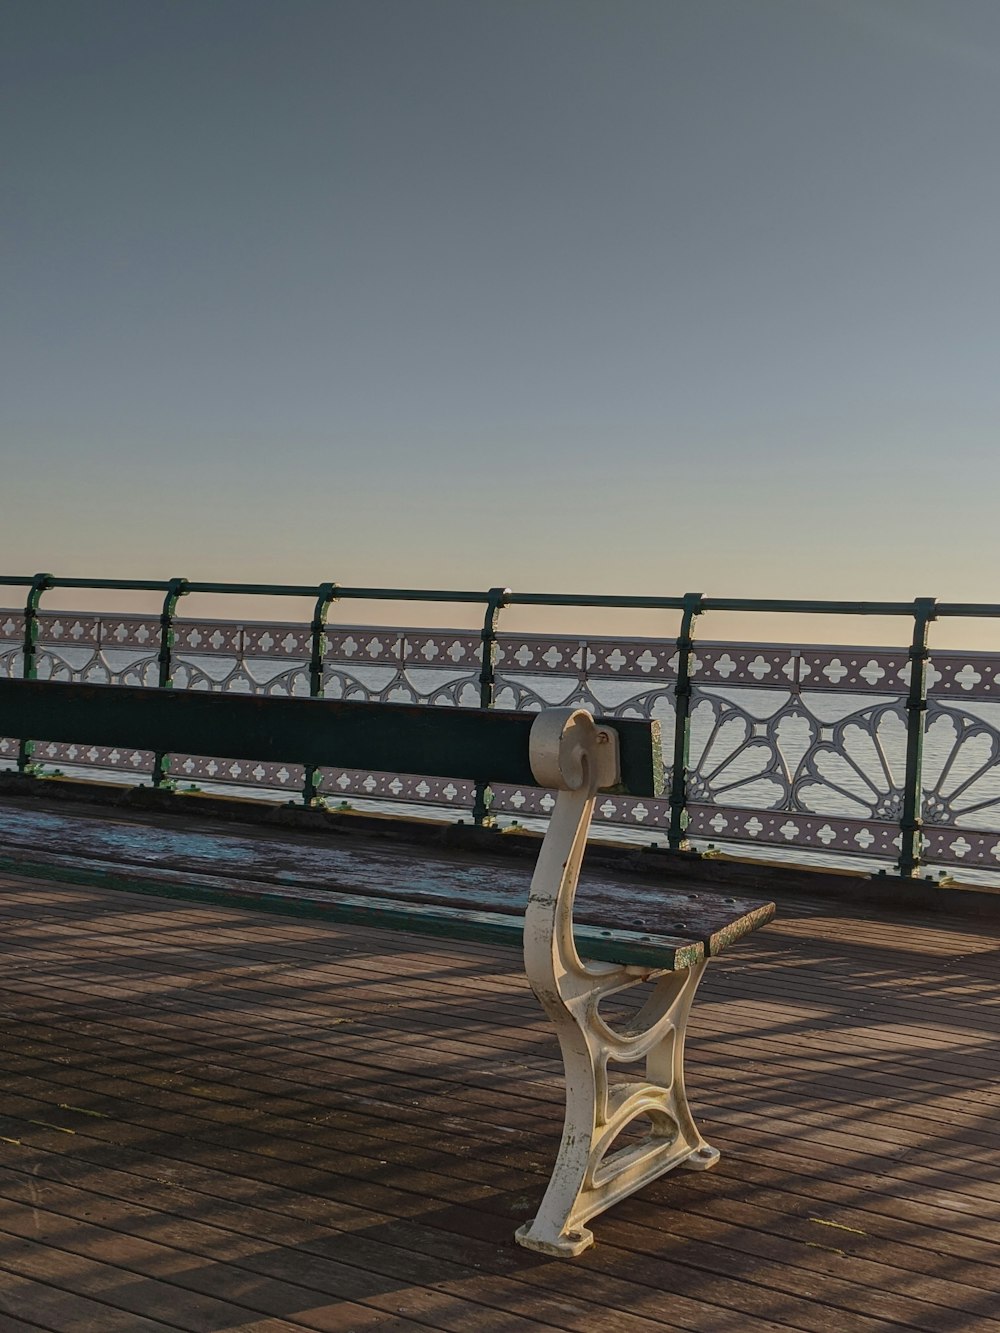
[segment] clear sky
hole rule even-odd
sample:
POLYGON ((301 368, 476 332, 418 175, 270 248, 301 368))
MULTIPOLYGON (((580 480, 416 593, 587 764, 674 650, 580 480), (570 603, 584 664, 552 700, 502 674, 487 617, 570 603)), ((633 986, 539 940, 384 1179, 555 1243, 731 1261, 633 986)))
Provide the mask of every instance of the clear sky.
POLYGON ((523 590, 821 597, 1000 599, 997 505, 1000 459, 1000 5, 996 0, 6 0, 0 11, 2 334, 0 571, 447 586, 511 585, 523 590))

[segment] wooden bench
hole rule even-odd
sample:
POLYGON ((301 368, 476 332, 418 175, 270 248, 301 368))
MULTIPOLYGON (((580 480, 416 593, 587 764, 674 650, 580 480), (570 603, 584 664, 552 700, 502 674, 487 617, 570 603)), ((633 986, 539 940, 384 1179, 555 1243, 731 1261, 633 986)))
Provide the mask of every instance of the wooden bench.
MULTIPOLYGON (((341 921, 521 946, 530 986, 556 1027, 566 1070, 566 1104, 563 1137, 551 1179, 536 1217, 515 1232, 521 1246, 557 1256, 577 1255, 594 1241, 587 1221, 673 1167, 711 1168, 720 1155, 701 1135, 692 1118, 684 1085, 684 1040, 694 995, 709 958, 772 918, 774 905, 711 895, 659 895, 656 919, 644 903, 606 895, 590 906, 584 920, 574 920, 574 900, 595 799, 603 789, 655 796, 661 776, 657 724, 632 718, 607 723, 582 710, 559 708, 529 713, 241 695, 5 679, 0 681, 0 736, 232 758, 303 763, 544 786, 558 793, 523 912, 511 912, 510 903, 458 902, 430 893, 415 898, 394 895, 391 884, 377 897, 329 893, 309 895, 313 914, 341 921), (643 1006, 620 1027, 601 1009, 604 1001, 647 980, 655 983, 643 1006), (616 1077, 613 1066, 645 1064, 642 1080, 616 1077), (637 1119, 649 1122, 646 1136, 617 1142, 637 1119)), ((239 905, 287 909, 288 896, 238 888, 225 898, 239 905)), ((162 884, 163 894, 198 898, 197 886, 162 884)))

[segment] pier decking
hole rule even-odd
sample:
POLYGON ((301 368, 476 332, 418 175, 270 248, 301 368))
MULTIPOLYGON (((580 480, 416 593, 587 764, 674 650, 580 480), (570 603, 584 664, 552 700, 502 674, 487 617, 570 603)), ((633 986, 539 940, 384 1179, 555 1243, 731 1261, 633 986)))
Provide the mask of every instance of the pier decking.
POLYGON ((547 1329, 650 1333, 672 1330, 925 1330, 932 1333, 1000 1328, 1000 921, 856 909, 806 897, 779 903, 779 920, 710 966, 692 1022, 688 1088, 703 1131, 724 1155, 714 1172, 669 1175, 600 1218, 597 1245, 576 1261, 549 1260, 517 1248, 511 1234, 541 1196, 557 1147, 562 1073, 555 1041, 510 951, 184 902, 41 878, 30 864, 0 873, 0 1137, 0 1329, 151 1333, 155 1330, 483 1330, 505 1333, 547 1329))

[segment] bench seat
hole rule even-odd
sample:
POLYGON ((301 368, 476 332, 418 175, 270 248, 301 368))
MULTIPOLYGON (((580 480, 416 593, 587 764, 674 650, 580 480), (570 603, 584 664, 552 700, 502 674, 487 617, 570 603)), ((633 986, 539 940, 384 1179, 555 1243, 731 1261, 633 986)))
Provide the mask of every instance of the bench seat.
MULTIPOLYGON (((110 818, 70 810, 0 807, 0 866, 13 871, 35 862, 45 875, 71 874, 78 884, 90 875, 105 888, 112 879, 139 891, 369 926, 475 940, 520 948, 531 876, 520 861, 458 854, 413 853, 373 839, 358 850, 352 838, 281 837, 252 826, 235 835, 228 827, 144 816, 136 811, 110 818)), ((672 888, 605 873, 581 878, 574 908, 574 927, 581 953, 596 960, 677 971, 717 954, 771 919, 773 906, 741 897, 672 888)), ((197 811, 197 797, 187 808, 197 811)))

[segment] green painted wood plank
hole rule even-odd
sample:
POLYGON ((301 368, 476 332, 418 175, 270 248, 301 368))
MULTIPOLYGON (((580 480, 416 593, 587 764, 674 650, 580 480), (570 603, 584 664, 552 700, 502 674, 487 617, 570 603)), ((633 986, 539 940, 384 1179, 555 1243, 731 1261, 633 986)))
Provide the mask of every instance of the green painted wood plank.
MULTIPOLYGON (((19 739, 147 749, 160 753, 187 753, 237 759, 286 762, 518 784, 535 784, 528 760, 528 738, 536 713, 245 695, 62 682, 0 679, 0 734, 19 739)), ((659 728, 655 720, 603 719, 619 733, 623 793, 655 797, 662 786, 659 728)))

